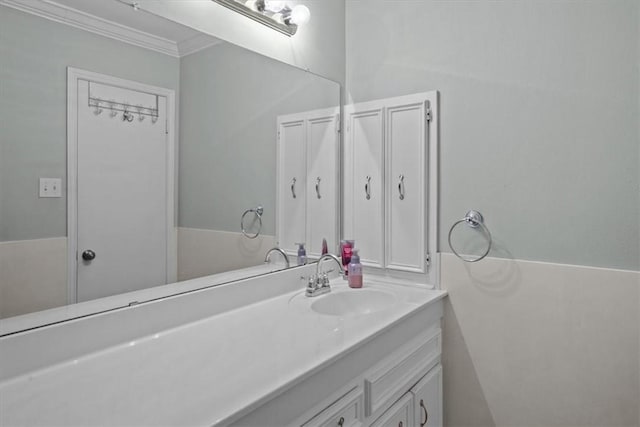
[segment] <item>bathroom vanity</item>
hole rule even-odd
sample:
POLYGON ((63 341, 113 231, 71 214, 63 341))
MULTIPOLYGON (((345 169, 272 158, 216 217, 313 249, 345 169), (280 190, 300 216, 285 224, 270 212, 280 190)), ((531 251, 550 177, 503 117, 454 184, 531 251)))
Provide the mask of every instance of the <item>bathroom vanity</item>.
POLYGON ((315 298, 304 297, 304 283, 299 277, 311 274, 313 266, 305 266, 124 309, 0 338, 3 359, 0 388, 0 424, 5 425, 287 425, 403 425, 441 425, 441 371, 440 367, 442 300, 446 293, 407 283, 401 284, 369 277, 363 289, 349 289, 339 277, 332 281, 332 292, 315 298))

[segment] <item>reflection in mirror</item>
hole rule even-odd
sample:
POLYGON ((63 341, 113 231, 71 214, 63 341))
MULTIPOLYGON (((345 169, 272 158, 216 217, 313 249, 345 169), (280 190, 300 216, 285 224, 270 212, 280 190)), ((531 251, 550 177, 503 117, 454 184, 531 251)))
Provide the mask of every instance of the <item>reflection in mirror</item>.
MULTIPOLYGON (((272 264, 264 265, 266 252, 277 244, 278 123, 285 117, 312 111, 338 111, 339 87, 336 83, 127 6, 115 0, 96 2, 69 0, 50 2, 17 0, 8 5, 0 0, 1 51, 0 135, 0 318, 8 318, 81 301, 85 314, 269 272, 285 266, 280 255, 271 255, 272 264), (84 30, 70 24, 77 18, 84 19, 84 30)), ((323 215, 334 225, 337 221, 334 210, 323 215)), ((58 309, 63 317, 74 317, 72 309, 58 309)), ((296 247, 284 247, 290 254, 296 247)))

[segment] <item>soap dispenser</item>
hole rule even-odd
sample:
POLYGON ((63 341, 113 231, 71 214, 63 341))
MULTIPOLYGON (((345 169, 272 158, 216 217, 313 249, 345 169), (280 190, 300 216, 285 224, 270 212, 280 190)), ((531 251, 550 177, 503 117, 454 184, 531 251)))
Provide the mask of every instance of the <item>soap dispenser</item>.
POLYGON ((298 245, 297 258, 297 265, 305 265, 307 262, 306 250, 304 246, 306 244, 304 243, 295 243, 298 245))
POLYGON ((348 283, 349 287, 354 288, 362 288, 363 284, 363 273, 362 266, 360 262, 360 258, 357 249, 353 249, 350 262, 348 265, 348 283))

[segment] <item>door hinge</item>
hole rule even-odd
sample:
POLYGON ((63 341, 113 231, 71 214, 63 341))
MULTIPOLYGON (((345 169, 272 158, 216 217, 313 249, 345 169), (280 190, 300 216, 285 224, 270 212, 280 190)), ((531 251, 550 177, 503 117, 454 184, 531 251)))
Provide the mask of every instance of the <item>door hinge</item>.
POLYGON ((429 268, 431 264, 431 257, 429 252, 427 252, 425 258, 425 264, 427 268, 429 268))
POLYGON ((427 122, 430 122, 432 120, 433 116, 431 108, 427 107, 425 111, 425 115, 427 122))
POLYGON ((335 129, 336 133, 340 133, 341 131, 341 125, 340 116, 338 113, 336 116, 335 125, 335 129))
POLYGON ((165 134, 167 134, 168 136, 169 132, 168 123, 168 119, 165 119, 165 134))

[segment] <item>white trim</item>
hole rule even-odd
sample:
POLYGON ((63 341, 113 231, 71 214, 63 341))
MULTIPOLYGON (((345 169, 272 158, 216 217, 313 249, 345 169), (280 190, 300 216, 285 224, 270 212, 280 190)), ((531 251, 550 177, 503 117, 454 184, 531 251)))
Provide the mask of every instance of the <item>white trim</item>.
POLYGON ((77 142, 78 80, 85 80, 163 96, 167 98, 167 180, 166 184, 167 194, 167 204, 166 208, 167 220, 167 244, 166 275, 167 283, 172 283, 176 281, 177 273, 177 251, 175 215, 175 138, 174 125, 176 121, 175 102, 175 91, 80 69, 68 67, 67 72, 67 219, 68 253, 67 277, 68 283, 68 302, 72 304, 77 302, 77 142))
POLYGON ((148 33, 111 21, 47 0, 0 0, 0 4, 9 7, 34 15, 113 39, 139 47, 155 51, 174 57, 181 57, 177 43, 171 40, 148 33))
POLYGON ((223 43, 222 41, 213 37, 203 33, 200 33, 195 36, 177 43, 177 48, 180 58, 197 52, 212 46, 217 45, 223 43))

